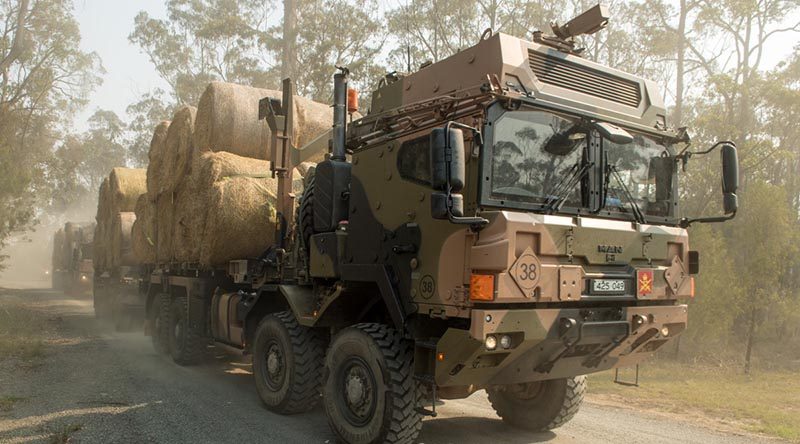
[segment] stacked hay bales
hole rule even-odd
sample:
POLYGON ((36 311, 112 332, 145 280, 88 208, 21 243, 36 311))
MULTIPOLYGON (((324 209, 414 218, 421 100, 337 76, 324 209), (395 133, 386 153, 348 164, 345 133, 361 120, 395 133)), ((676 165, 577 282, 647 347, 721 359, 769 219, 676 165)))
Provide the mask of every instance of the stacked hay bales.
POLYGON ((146 192, 147 175, 145 169, 114 168, 100 187, 98 199, 98 208, 96 218, 97 224, 94 231, 94 252, 93 261, 95 272, 99 274, 109 271, 121 266, 131 266, 136 264, 132 251, 131 238, 131 231, 135 216, 134 211, 139 197, 146 192))
MULTIPOLYGON (((144 263, 195 263, 208 267, 223 266, 231 259, 259 256, 274 241, 277 180, 271 177, 268 148, 271 135, 265 121, 258 119, 258 101, 265 97, 279 98, 280 92, 217 82, 213 82, 206 89, 196 110, 188 106, 180 107, 169 122, 163 122, 155 128, 150 150, 147 177, 147 197, 138 199, 132 237, 135 258, 144 263)), ((329 106, 296 97, 294 141, 300 147, 330 129, 333 112, 329 106)), ((312 163, 306 163, 294 173, 293 190, 298 194, 302 192, 302 175, 312 163)), ((317 162, 324 157, 324 151, 311 158, 317 162)))

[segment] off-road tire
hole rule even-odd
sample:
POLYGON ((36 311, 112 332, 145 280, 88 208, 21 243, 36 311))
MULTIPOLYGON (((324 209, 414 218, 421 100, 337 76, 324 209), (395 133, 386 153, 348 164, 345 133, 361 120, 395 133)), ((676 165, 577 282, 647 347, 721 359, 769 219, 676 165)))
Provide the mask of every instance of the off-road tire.
POLYGON ((519 428, 535 431, 547 431, 560 427, 573 418, 578 411, 583 401, 587 384, 585 375, 576 377, 557 379, 532 383, 504 386, 497 386, 487 389, 489 401, 496 412, 506 423, 519 428), (523 399, 515 395, 515 389, 530 388, 535 387, 529 384, 540 384, 535 396, 528 399, 523 399))
POLYGON ((150 309, 149 318, 151 329, 151 341, 156 352, 160 354, 168 354, 169 350, 169 330, 165 327, 169 325, 169 316, 171 300, 168 294, 161 293, 155 295, 150 309))
POLYGON ((255 332, 253 350, 253 371, 257 390, 262 401, 269 410, 282 414, 294 414, 309 411, 320 402, 324 364, 325 340, 319 331, 299 325, 291 312, 285 311, 266 316, 259 324, 255 332), (268 365, 270 351, 274 346, 273 357, 276 366, 271 373, 268 365))
POLYGON ((314 206, 315 180, 315 172, 310 170, 306 179, 306 184, 302 195, 302 199, 298 211, 298 217, 299 231, 302 237, 303 244, 309 252, 309 244, 310 238, 314 233, 314 206))
POLYGON ((169 340, 169 352, 174 362, 183 366, 196 364, 201 360, 205 346, 207 345, 205 339, 196 332, 189 326, 188 317, 188 299, 184 296, 172 298, 169 313, 169 330, 168 334, 169 340), (177 333, 176 327, 180 328, 179 333, 177 333))
POLYGON ((333 340, 326 357, 326 379, 323 391, 324 406, 330 427, 341 441, 354 444, 379 443, 414 443, 422 427, 422 415, 416 411, 422 393, 418 382, 413 378, 413 343, 403 338, 399 332, 382 324, 362 323, 342 330, 333 340), (373 395, 371 404, 375 404, 361 420, 349 406, 346 377, 353 374, 353 369, 361 370, 361 366, 372 373, 365 380, 372 384, 371 389, 362 391, 373 395))

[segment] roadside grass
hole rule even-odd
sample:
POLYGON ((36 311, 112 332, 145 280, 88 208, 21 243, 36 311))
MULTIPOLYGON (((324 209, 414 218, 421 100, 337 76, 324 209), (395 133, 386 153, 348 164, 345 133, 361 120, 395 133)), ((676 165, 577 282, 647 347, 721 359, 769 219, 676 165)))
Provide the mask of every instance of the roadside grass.
POLYGON ((0 396, 0 412, 8 412, 12 410, 15 403, 25 400, 25 398, 10 396, 0 396))
MULTIPOLYGON (((754 370, 750 377, 743 375, 740 368, 716 367, 700 364, 687 364, 659 359, 640 367, 639 387, 626 387, 613 383, 614 370, 590 375, 589 393, 611 396, 634 406, 686 415, 699 410, 709 419, 735 423, 747 430, 774 436, 800 443, 800 380, 798 372, 782 370, 754 370)), ((626 379, 633 373, 629 370, 625 370, 626 379)))
POLYGON ((83 424, 70 424, 65 426, 60 430, 50 436, 48 440, 48 444, 66 444, 71 442, 71 435, 79 431, 83 428, 83 424))
POLYGON ((44 350, 45 319, 42 315, 31 310, 15 305, 0 306, 0 360, 14 357, 23 360, 31 360, 42 355, 44 350))

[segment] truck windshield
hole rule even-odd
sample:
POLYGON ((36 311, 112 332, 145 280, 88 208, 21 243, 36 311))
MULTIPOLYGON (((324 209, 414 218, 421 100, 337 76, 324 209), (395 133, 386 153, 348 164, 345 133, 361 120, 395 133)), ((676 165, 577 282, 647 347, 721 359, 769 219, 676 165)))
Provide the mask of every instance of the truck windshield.
POLYGON ((544 111, 508 111, 499 116, 493 124, 490 194, 491 199, 505 206, 550 210, 569 209, 600 213, 607 217, 630 219, 639 210, 644 216, 669 217, 673 212, 673 192, 674 158, 667 147, 644 135, 631 132, 634 137, 633 143, 621 145, 604 140, 594 148, 588 143, 589 137, 599 137, 588 125, 573 117, 544 111), (603 180, 588 180, 590 174, 603 180), (590 196, 598 196, 593 205, 590 196), (593 162, 589 159, 602 159, 593 162))
MULTIPOLYGON (((560 185, 565 185, 571 171, 576 171, 582 161, 586 137, 586 133, 579 130, 578 120, 546 112, 532 111, 515 111, 505 113, 495 122, 492 170, 492 194, 494 198, 542 204, 559 197, 555 195, 560 185)), ((580 194, 577 186, 572 189, 564 191, 566 206, 580 205, 580 194)))

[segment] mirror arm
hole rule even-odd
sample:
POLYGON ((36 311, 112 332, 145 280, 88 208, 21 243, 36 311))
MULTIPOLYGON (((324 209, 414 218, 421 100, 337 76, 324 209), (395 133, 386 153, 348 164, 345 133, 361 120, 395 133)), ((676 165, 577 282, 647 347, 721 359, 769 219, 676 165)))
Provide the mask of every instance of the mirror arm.
POLYGON ((684 159, 684 162, 688 160, 691 156, 696 155, 704 155, 709 153, 713 151, 721 146, 725 144, 729 144, 736 147, 735 142, 728 140, 723 140, 717 142, 707 149, 702 151, 690 152, 687 150, 691 147, 688 146, 678 154, 674 157, 677 159, 684 159))
POLYGON ((449 222, 459 225, 469 225, 476 231, 482 228, 488 224, 489 220, 485 218, 481 217, 459 217, 453 215, 448 207, 448 218, 449 222))
POLYGON ((737 211, 735 211, 730 214, 725 216, 709 217, 704 217, 692 219, 684 218, 681 219, 679 224, 681 228, 687 228, 693 223, 717 223, 729 221, 735 217, 737 211))

